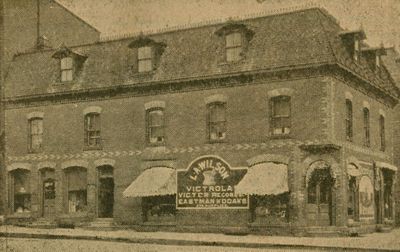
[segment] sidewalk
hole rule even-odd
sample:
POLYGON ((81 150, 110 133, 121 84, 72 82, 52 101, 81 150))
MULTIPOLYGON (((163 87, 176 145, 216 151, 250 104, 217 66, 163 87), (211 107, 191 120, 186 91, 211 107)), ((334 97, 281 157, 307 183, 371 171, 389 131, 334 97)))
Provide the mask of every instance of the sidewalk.
POLYGON ((348 248, 346 251, 358 251, 362 250, 367 251, 400 251, 400 229, 395 229, 388 233, 376 233, 368 234, 362 237, 294 237, 272 236, 249 235, 245 236, 236 236, 220 234, 206 233, 186 233, 164 232, 139 232, 132 230, 102 231, 96 231, 80 229, 62 229, 58 228, 52 229, 44 229, 28 228, 12 226, 0 226, 0 237, 36 238, 47 239, 78 239, 91 240, 114 241, 137 243, 176 245, 212 246, 260 248, 276 247, 285 248, 297 247, 295 248, 311 249, 348 248))

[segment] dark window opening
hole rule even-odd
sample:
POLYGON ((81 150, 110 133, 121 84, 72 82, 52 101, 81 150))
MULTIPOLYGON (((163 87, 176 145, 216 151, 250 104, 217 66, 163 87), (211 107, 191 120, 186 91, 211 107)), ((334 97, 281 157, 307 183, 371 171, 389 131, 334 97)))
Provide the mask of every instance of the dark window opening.
POLYGON ((176 195, 164 195, 166 196, 161 196, 143 197, 142 200, 143 222, 151 221, 158 221, 162 220, 167 221, 175 221, 176 209, 176 195))
POLYGON ((345 121, 346 125, 346 140, 348 141, 352 141, 353 139, 353 112, 352 103, 350 100, 346 100, 346 117, 345 121))
POLYGON ((363 110, 364 126, 364 144, 366 147, 370 147, 370 119, 369 110, 368 108, 364 108, 363 110))

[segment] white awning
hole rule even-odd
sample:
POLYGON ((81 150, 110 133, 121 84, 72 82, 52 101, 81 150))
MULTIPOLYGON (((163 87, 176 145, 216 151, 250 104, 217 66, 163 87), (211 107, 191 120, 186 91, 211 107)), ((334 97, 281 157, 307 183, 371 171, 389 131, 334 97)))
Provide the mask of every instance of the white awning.
POLYGON ((387 169, 391 170, 395 172, 398 170, 396 166, 393 165, 388 163, 382 162, 377 161, 376 163, 375 161, 375 163, 378 168, 387 169))
POLYGON ((354 165, 351 164, 347 165, 347 173, 350 177, 351 176, 357 177, 361 175, 361 174, 360 170, 354 165))
POLYGON ((164 167, 156 167, 145 170, 128 186, 123 193, 123 197, 145 197, 150 196, 171 195, 176 194, 176 173, 175 169, 164 167))
POLYGON ((238 194, 244 194, 267 195, 275 195, 290 191, 288 190, 288 170, 286 164, 278 164, 269 162, 255 165, 249 168, 247 173, 244 177, 235 188, 235 192, 238 194))

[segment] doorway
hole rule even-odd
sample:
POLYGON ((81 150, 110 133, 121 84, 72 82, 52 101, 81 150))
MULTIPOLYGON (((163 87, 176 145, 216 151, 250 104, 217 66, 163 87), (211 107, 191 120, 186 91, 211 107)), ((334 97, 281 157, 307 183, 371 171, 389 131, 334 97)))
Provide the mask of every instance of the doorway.
POLYGON ((101 218, 112 218, 113 216, 114 196, 114 185, 113 172, 113 168, 109 166, 99 167, 98 193, 98 217, 101 218))
POLYGON ((323 169, 317 169, 313 171, 309 179, 307 189, 307 218, 309 226, 328 226, 332 225, 332 190, 333 180, 329 171, 329 168, 325 168, 323 169))
POLYGON ((54 176, 54 170, 52 169, 44 169, 41 171, 42 191, 42 216, 45 218, 54 218, 55 216, 55 210, 56 188, 56 184, 54 176))

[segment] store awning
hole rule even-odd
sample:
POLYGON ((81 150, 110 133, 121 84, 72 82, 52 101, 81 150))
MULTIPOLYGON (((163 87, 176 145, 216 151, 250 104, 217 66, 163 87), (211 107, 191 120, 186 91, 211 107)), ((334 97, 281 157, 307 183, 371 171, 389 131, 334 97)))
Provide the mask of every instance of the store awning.
POLYGON ((357 177, 361 175, 361 174, 360 170, 354 165, 351 164, 347 165, 347 173, 350 177, 351 176, 357 177))
POLYGON ((380 161, 374 163, 377 165, 375 166, 379 168, 393 170, 391 171, 397 172, 398 168, 395 166, 391 164, 383 162, 378 162, 380 161))
POLYGON ((244 194, 267 195, 275 195, 283 193, 288 191, 288 172, 286 164, 278 164, 269 162, 255 165, 249 168, 247 173, 244 177, 235 188, 235 192, 238 194, 244 194))
POLYGON ((171 195, 176 194, 176 173, 175 169, 164 167, 153 167, 155 168, 150 168, 144 171, 127 187, 123 193, 123 197, 146 197, 150 196, 171 195))

